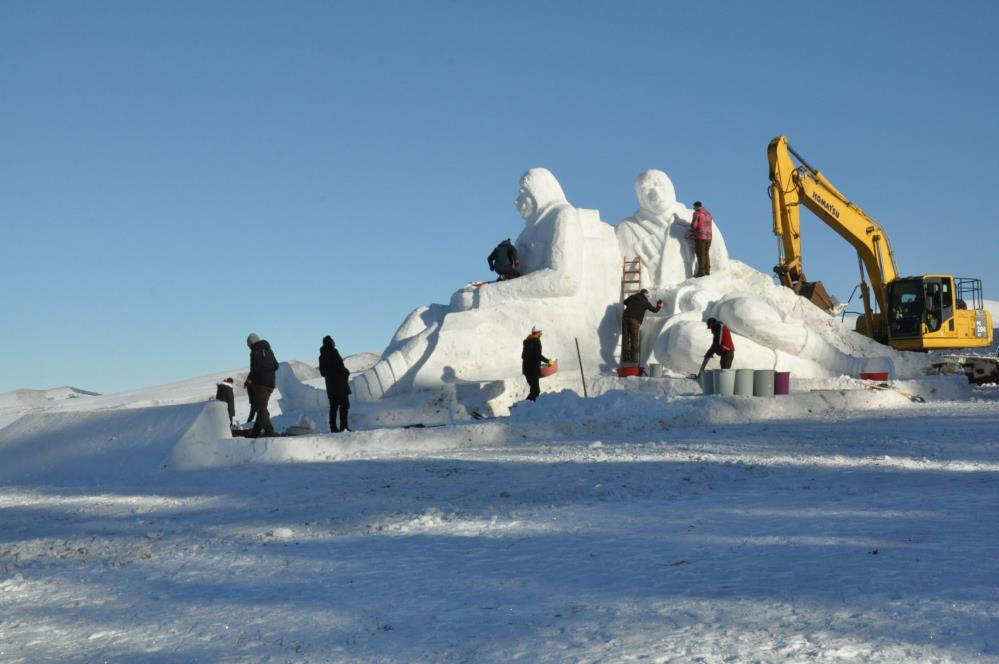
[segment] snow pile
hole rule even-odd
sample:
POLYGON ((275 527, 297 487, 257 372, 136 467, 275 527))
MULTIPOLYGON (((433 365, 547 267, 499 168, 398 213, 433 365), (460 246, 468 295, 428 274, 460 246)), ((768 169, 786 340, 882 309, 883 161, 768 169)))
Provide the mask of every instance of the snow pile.
MULTIPOLYGON (((618 367, 623 259, 641 258, 644 284, 651 292, 651 300, 663 299, 665 307, 659 314, 647 314, 642 333, 643 364, 653 359, 677 376, 696 372, 712 337, 703 322, 710 315, 727 323, 734 333, 737 350, 734 368, 785 370, 800 378, 825 378, 886 370, 894 377, 918 377, 929 363, 925 356, 899 353, 860 335, 762 273, 730 258, 720 231, 716 226, 711 276, 694 279, 690 242, 686 237, 693 211, 677 201, 670 179, 660 171, 643 172, 636 186, 641 209, 615 227, 600 220, 598 211, 573 208, 551 172, 536 167, 522 177, 517 205, 526 226, 515 242, 522 259, 522 277, 509 281, 471 285, 456 292, 448 303, 419 307, 406 318, 377 364, 351 381, 358 401, 371 401, 449 385, 498 383, 520 379, 521 342, 533 325, 542 328, 545 355, 559 358, 562 371, 578 372, 577 342, 584 372, 594 377, 611 373, 618 367)), ((493 405, 499 413, 512 402, 512 391, 496 385, 490 389, 506 395, 493 405)))
POLYGON ((229 436, 228 417, 224 404, 217 402, 146 408, 27 414, 0 431, 0 481, 26 481, 78 483, 90 483, 113 478, 143 478, 165 468, 175 446, 186 439, 214 440, 229 436))

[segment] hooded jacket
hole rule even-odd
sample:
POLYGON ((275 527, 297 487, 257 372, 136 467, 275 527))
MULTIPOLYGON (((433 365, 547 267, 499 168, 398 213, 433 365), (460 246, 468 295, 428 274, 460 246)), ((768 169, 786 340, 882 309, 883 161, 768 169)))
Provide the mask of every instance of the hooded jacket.
POLYGON ((331 339, 324 339, 319 356, 319 372, 325 378, 327 391, 331 396, 343 398, 351 393, 348 380, 350 372, 346 367, 340 354, 331 339))
POLYGON ((247 379, 252 385, 274 388, 276 384, 276 372, 278 368, 278 363, 267 340, 260 339, 250 347, 250 369, 247 379))
POLYGON ((497 246, 489 256, 487 260, 489 265, 490 270, 502 275, 511 272, 518 261, 518 254, 516 249, 508 238, 497 246))

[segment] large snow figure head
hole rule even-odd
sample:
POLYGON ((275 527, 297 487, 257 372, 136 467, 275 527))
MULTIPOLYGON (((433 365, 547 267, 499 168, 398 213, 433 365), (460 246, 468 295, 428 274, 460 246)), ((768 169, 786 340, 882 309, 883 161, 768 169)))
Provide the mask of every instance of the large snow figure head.
POLYGON ((636 182, 636 192, 641 208, 655 215, 666 215, 677 203, 675 189, 667 175, 661 170, 649 169, 640 174, 636 182))
POLYGON ((515 204, 522 218, 528 222, 534 221, 545 215, 552 206, 560 203, 566 204, 567 200, 561 186, 553 174, 545 168, 531 168, 520 179, 518 194, 515 204))
MULTIPOLYGON (((695 260, 692 241, 688 238, 693 212, 677 200, 674 185, 664 171, 649 169, 639 174, 635 186, 640 208, 633 215, 619 222, 616 231, 622 256, 627 259, 641 258, 643 268, 643 284, 658 288, 672 287, 693 276, 695 260)), ((728 254, 720 229, 715 225, 710 251, 711 261, 714 271, 721 271, 727 268, 728 254)))

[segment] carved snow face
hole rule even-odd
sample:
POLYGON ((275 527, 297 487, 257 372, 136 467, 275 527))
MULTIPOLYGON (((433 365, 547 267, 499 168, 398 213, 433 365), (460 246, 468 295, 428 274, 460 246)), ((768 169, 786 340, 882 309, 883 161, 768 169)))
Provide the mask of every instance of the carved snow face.
POLYGON ((537 204, 533 196, 524 187, 520 187, 515 204, 522 218, 526 221, 531 219, 537 211, 537 204))
POLYGON ((661 215, 667 212, 676 202, 675 190, 669 179, 664 172, 656 170, 648 170, 640 175, 636 183, 636 191, 641 208, 657 215, 661 215))
POLYGON ((521 215, 525 221, 530 222, 534 220, 552 205, 567 202, 563 190, 555 177, 546 168, 532 168, 523 175, 520 181, 516 205, 521 215))

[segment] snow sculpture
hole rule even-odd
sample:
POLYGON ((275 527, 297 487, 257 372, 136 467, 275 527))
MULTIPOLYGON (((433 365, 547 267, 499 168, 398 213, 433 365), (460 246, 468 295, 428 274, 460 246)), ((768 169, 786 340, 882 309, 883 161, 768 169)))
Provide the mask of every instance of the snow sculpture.
MULTIPOLYGON (((583 364, 595 366, 601 355, 613 354, 617 321, 613 313, 619 296, 620 256, 613 227, 601 221, 597 211, 572 207, 555 177, 545 168, 533 168, 521 178, 516 205, 526 224, 516 241, 523 277, 459 289, 452 297, 448 306, 438 305, 418 308, 405 319, 379 363, 352 381, 357 399, 368 400, 420 388, 440 388, 443 384, 497 381, 520 376, 522 341, 533 325, 545 330, 544 347, 546 356, 570 359, 575 352, 575 336, 590 347, 583 364), (592 341, 595 330, 603 330, 599 355, 592 341)), ((575 363, 563 362, 563 369, 575 363)))
POLYGON ((828 315, 766 276, 737 261, 731 261, 727 274, 687 281, 663 292, 664 308, 670 314, 660 325, 651 355, 666 367, 683 374, 695 372, 712 338, 703 321, 710 316, 725 322, 732 330, 736 347, 735 368, 774 369, 791 372, 800 377, 856 376, 863 371, 885 371, 907 374, 918 373, 924 363, 850 332, 838 319, 828 315))
MULTIPOLYGON (((645 268, 643 277, 648 287, 665 287, 677 284, 694 275, 694 249, 692 240, 687 238, 694 211, 677 201, 674 185, 663 171, 651 169, 640 174, 636 182, 636 193, 641 207, 634 215, 619 222, 616 231, 621 253, 624 258, 640 257, 645 268)), ((726 270, 728 263, 728 252, 720 230, 715 223, 710 253, 712 273, 726 270)))
POLYGON ((848 331, 843 324, 758 271, 729 258, 720 231, 715 227, 712 248, 712 275, 692 279, 692 247, 686 236, 693 212, 677 200, 673 186, 664 172, 649 169, 640 176, 636 186, 641 208, 615 228, 601 221, 596 210, 579 209, 570 204, 556 178, 544 168, 533 168, 521 178, 516 205, 526 225, 516 240, 523 276, 516 279, 461 288, 448 303, 416 308, 403 322, 379 361, 352 381, 355 399, 368 401, 421 389, 453 389, 459 401, 516 400, 521 395, 501 384, 510 378, 519 387, 521 342, 533 325, 544 329, 544 354, 561 359, 562 372, 576 370, 575 337, 580 341, 582 361, 588 377, 613 370, 620 332, 620 287, 622 256, 642 256, 653 300, 664 299, 662 314, 647 316, 642 329, 642 364, 653 358, 677 375, 695 372, 711 340, 703 321, 711 315, 729 324, 736 338, 735 368, 790 370, 796 377, 826 377, 888 370, 897 375, 913 375, 924 363, 848 331))

